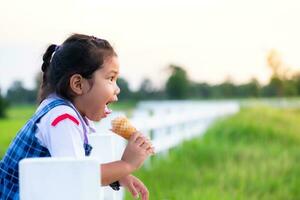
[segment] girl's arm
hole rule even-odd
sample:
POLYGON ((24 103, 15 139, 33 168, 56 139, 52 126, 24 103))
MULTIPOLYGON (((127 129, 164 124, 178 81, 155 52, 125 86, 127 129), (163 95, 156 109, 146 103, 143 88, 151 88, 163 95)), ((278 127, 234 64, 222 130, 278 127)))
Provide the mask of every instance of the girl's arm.
POLYGON ((106 186, 112 183, 121 179, 121 178, 126 176, 133 172, 133 168, 126 162, 122 160, 118 160, 120 161, 111 162, 106 164, 102 164, 100 168, 101 168, 101 184, 102 186, 106 186))
POLYGON ((154 150, 150 141, 139 133, 140 132, 135 132, 130 138, 122 156, 121 160, 104 164, 101 165, 101 185, 108 185, 130 174, 134 171, 141 167, 141 166, 146 158, 153 153, 154 150))

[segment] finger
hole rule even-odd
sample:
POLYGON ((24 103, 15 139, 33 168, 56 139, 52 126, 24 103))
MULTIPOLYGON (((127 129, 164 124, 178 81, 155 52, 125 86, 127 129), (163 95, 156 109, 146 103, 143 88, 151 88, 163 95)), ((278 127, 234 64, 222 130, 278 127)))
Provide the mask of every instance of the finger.
POLYGON ((150 140, 151 139, 145 138, 145 143, 151 144, 149 145, 152 146, 152 141, 150 140))
POLYGON ((153 145, 151 141, 149 140, 148 140, 144 143, 146 143, 150 146, 147 147, 147 149, 151 147, 153 147, 153 145))
POLYGON ((145 136, 143 135, 145 139, 145 141, 150 142, 151 142, 151 139, 147 136, 145 136))
POLYGON ((146 142, 145 142, 141 145, 140 146, 140 147, 146 150, 151 147, 151 144, 150 144, 146 142))
POLYGON ((153 151, 146 151, 147 155, 147 156, 151 156, 155 154, 153 151))
POLYGON ((135 142, 136 141, 139 136, 140 138, 140 134, 138 132, 134 132, 129 139, 130 142, 135 142))
POLYGON ((141 195, 142 200, 148 200, 149 194, 149 193, 145 186, 143 185, 139 187, 138 190, 141 195))
POLYGON ((145 143, 145 138, 143 136, 139 136, 136 140, 135 143, 140 146, 144 143, 145 143))
POLYGON ((148 148, 147 147, 146 151, 153 155, 154 153, 155 155, 155 148, 152 146, 148 148))
POLYGON ((129 191, 136 200, 139 196, 139 194, 136 188, 133 184, 130 184, 130 186, 128 188, 129 191))
POLYGON ((149 198, 149 192, 145 187, 145 189, 141 191, 142 200, 148 200, 149 198))
POLYGON ((139 193, 141 194, 142 200, 148 200, 149 198, 149 192, 145 185, 140 181, 139 180, 139 184, 135 184, 136 187, 139 193))

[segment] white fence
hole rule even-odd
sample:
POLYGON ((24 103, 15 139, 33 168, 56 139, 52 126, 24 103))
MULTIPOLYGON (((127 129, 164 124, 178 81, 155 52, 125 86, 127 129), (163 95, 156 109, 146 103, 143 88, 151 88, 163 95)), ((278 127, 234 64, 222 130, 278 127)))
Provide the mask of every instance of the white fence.
POLYGON ((82 159, 60 158, 33 158, 31 159, 24 159, 19 163, 20 171, 20 199, 23 200, 88 200, 86 199, 92 200, 101 199, 99 187, 100 181, 99 162, 89 158, 82 159))
MULTIPOLYGON (((57 160, 53 158, 53 163, 49 157, 47 160, 42 159, 26 160, 20 165, 20 178, 21 200, 25 200, 29 199, 33 200, 37 199, 42 200, 54 199, 58 200, 63 199, 82 200, 86 199, 97 200, 122 200, 124 195, 124 190, 116 192, 109 187, 95 187, 95 184, 99 186, 100 182, 95 183, 95 177, 100 177, 99 164, 108 162, 120 159, 126 144, 125 140, 109 131, 111 127, 110 123, 113 118, 120 115, 124 115, 124 113, 117 112, 113 112, 109 117, 96 124, 97 133, 90 135, 89 139, 93 149, 90 160, 57 160), (53 190, 48 190, 44 187, 58 188, 57 193, 63 193, 67 195, 69 189, 63 186, 67 184, 70 188, 74 188, 76 195, 69 198, 62 198, 68 196, 61 195, 53 196, 53 190), (40 173, 40 177, 46 184, 36 184, 41 182, 35 172, 37 169, 40 173), (95 197, 86 198, 87 193, 93 194, 95 197), (93 176, 87 172, 88 169, 97 175, 93 176), (76 178, 68 176, 72 172, 76 178), (35 170, 30 170, 32 165, 35 170), (94 169, 98 167, 98 172, 94 169), (44 195, 44 198, 38 195, 44 195)), ((239 110, 239 103, 232 101, 209 101, 205 102, 193 101, 149 101, 147 102, 141 102, 133 112, 130 118, 132 123, 144 134, 150 137, 158 155, 161 153, 166 153, 170 148, 174 147, 185 140, 201 135, 213 121, 220 117, 238 112, 239 110)), ((147 164, 152 165, 148 160, 147 164)))

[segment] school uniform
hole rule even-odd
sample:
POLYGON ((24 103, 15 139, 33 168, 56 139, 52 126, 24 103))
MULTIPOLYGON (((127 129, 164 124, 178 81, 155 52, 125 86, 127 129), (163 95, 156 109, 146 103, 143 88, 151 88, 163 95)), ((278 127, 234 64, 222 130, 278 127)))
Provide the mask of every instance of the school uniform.
POLYGON ((72 103, 55 95, 51 95, 41 103, 36 112, 17 134, 0 163, 0 200, 19 200, 19 183, 18 164, 21 159, 35 157, 74 157, 78 158, 90 155, 92 148, 88 143, 88 139, 87 134, 95 131, 92 122, 81 116, 72 103))

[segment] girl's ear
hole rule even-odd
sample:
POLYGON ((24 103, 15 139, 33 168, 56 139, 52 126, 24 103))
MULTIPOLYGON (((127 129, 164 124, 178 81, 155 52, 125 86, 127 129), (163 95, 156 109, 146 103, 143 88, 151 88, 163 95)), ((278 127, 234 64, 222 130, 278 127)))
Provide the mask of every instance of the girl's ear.
POLYGON ((71 90, 77 95, 81 95, 85 93, 86 84, 86 80, 79 74, 75 74, 70 77, 70 82, 69 82, 71 90))

